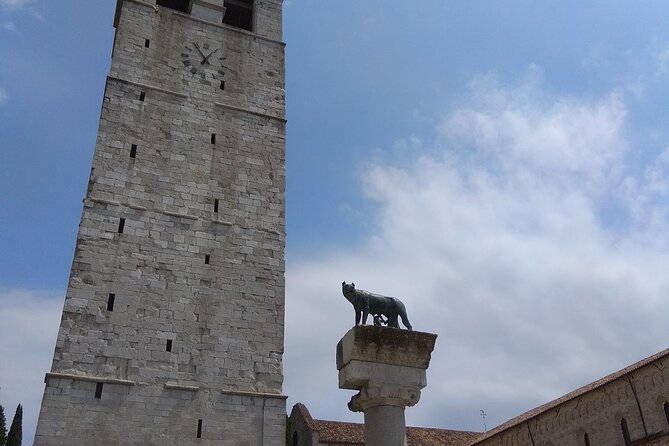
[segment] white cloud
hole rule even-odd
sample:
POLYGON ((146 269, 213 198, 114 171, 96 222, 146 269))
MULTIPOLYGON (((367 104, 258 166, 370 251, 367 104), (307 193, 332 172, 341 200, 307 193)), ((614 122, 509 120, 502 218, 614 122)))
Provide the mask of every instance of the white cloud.
POLYGON ((0 6, 6 9, 13 10, 20 9, 29 5, 35 2, 35 0, 0 0, 0 6))
POLYGON ((662 155, 643 175, 633 176, 625 165, 630 146, 625 137, 626 105, 616 92, 596 100, 549 96, 543 91, 540 80, 532 77, 517 88, 502 88, 491 78, 476 80, 467 102, 447 115, 433 136, 434 146, 409 163, 374 162, 366 171, 363 190, 378 206, 378 212, 367 217, 375 223, 375 231, 363 243, 289 263, 287 278, 286 390, 291 402, 304 401, 316 417, 362 420, 345 409, 350 392, 338 390, 333 356, 336 342, 353 323, 353 310, 338 290, 342 280, 355 281, 359 287, 404 298, 414 329, 439 333, 422 402, 407 412, 408 423, 480 430, 479 409, 485 409, 491 423, 498 423, 666 347, 669 281, 666 207, 668 154, 662 155), (610 221, 619 219, 629 222, 619 228, 610 221))
POLYGON ((0 87, 0 106, 8 102, 9 98, 9 94, 7 92, 4 88, 0 87))
MULTIPOLYGON (((362 242, 288 263, 285 376, 289 405, 302 400, 316 417, 362 421, 361 415, 349 413, 345 406, 352 392, 338 390, 334 356, 336 342, 354 324, 353 310, 340 293, 341 280, 355 281, 359 287, 402 297, 415 329, 439 334, 421 403, 407 412, 408 423, 467 429, 480 429, 479 409, 485 409, 493 425, 666 347, 669 277, 665 265, 669 263, 667 211, 669 149, 635 176, 625 164, 631 148, 625 137, 626 105, 615 92, 595 101, 546 95, 539 80, 531 78, 517 88, 502 88, 491 77, 472 82, 472 93, 462 105, 448 113, 433 135, 411 136, 390 148, 401 162, 375 161, 367 169, 362 192, 377 204, 377 211, 365 217, 375 230, 362 242), (610 224, 615 212, 627 217, 622 228, 610 224)), ((11 412, 18 402, 24 403, 26 438, 31 438, 43 389, 41 383, 52 357, 62 300, 31 291, 0 291, 0 357, 11 367, 0 367, 0 402, 11 412)))
POLYGON ((660 74, 665 75, 669 74, 669 42, 667 42, 665 46, 661 51, 657 53, 656 58, 657 66, 660 74))
POLYGON ((62 308, 62 300, 56 293, 20 290, 0 290, 0 312, 2 319, 0 326, 0 357, 3 365, 0 369, 0 402, 4 407, 9 423, 17 405, 22 403, 24 410, 23 422, 24 444, 31 444, 40 407, 43 390, 44 374, 49 371, 54 350, 58 325, 62 308))
POLYGON ((3 22, 1 23, 0 24, 0 30, 3 30, 12 32, 16 31, 16 26, 14 23, 10 22, 3 22))

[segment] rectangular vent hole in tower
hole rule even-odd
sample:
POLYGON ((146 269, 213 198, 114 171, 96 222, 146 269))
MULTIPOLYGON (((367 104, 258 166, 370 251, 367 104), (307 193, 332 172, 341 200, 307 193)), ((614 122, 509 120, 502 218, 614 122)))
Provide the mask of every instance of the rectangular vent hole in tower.
POLYGON ((139 101, 144 102, 146 95, 146 93, 142 91, 139 96, 139 101))
POLYGON ((145 43, 144 44, 145 48, 149 48, 150 46, 150 39, 145 39, 145 43))
POLYGON ((223 23, 228 25, 247 30, 252 30, 253 12, 253 0, 226 0, 225 3, 226 10, 223 19, 223 23))
POLYGON ((210 264, 210 255, 206 254, 208 255, 205 255, 205 264, 210 264))
POLYGON ((202 430, 203 420, 201 419, 198 420, 197 429, 197 438, 202 438, 202 430))
POLYGON ((137 146, 136 144, 132 144, 131 146, 130 155, 131 158, 135 158, 136 156, 137 150, 137 146))
POLYGON ((115 299, 115 295, 114 293, 110 293, 108 296, 107 307, 107 311, 113 311, 114 307, 115 299))
POLYGON ((163 6, 174 10, 188 14, 190 13, 190 0, 157 0, 156 4, 159 6, 163 6))
POLYGON ((210 138, 211 144, 216 144, 216 134, 214 133, 211 134, 211 140, 210 138))
POLYGON ((167 340, 166 345, 166 350, 167 352, 171 352, 172 350, 172 340, 167 340))
POLYGON ((219 199, 215 199, 214 202, 214 213, 218 213, 219 211, 219 199))
POLYGON ((103 383, 97 382, 99 383, 96 383, 95 395, 95 399, 101 399, 103 387, 103 383))
POLYGON ((122 233, 124 232, 125 220, 127 219, 123 218, 120 218, 118 228, 118 233, 122 233))
POLYGON ((221 81, 220 84, 220 88, 221 90, 225 90, 225 81, 221 81))

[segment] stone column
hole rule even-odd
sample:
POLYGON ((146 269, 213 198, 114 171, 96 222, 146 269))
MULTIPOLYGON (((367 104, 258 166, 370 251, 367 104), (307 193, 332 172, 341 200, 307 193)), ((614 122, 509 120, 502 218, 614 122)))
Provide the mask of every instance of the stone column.
POLYGON ((426 374, 437 335, 393 328, 374 326, 357 326, 350 330, 340 341, 337 346, 337 367, 339 371, 339 387, 343 389, 360 390, 347 405, 351 411, 364 411, 365 425, 365 446, 405 446, 406 432, 404 411, 407 406, 413 406, 419 401, 421 389, 427 385, 426 374))

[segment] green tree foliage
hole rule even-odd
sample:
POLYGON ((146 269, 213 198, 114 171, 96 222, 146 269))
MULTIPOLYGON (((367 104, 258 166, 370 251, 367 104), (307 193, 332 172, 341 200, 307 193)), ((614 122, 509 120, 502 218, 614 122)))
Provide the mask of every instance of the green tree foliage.
POLYGON ((7 437, 6 438, 7 433, 6 426, 6 420, 4 412, 4 409, 2 405, 0 405, 0 446, 5 446, 7 437))
POLYGON ((22 440, 22 406, 19 404, 17 407, 9 432, 7 436, 6 446, 21 446, 22 440))
POLYGON ((290 419, 287 415, 286 418, 286 436, 285 438, 286 442, 286 446, 295 446, 292 444, 291 429, 290 419))

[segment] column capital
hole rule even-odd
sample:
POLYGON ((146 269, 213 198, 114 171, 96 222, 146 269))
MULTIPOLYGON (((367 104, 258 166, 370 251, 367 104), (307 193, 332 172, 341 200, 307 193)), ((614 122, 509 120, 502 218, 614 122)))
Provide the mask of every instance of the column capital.
POLYGON ((337 367, 339 371, 339 387, 343 389, 360 390, 351 400, 348 406, 351 411, 365 411, 369 408, 379 406, 395 406, 403 409, 414 405, 419 401, 421 389, 427 385, 426 373, 437 336, 433 334, 410 331, 384 327, 363 326, 353 328, 342 338, 337 347, 337 367))
POLYGON ((370 407, 381 406, 393 406, 403 408, 413 406, 418 403, 421 393, 421 389, 418 385, 412 386, 397 386, 386 384, 372 384, 361 389, 359 393, 353 396, 348 404, 348 408, 354 412, 363 412, 370 407))

